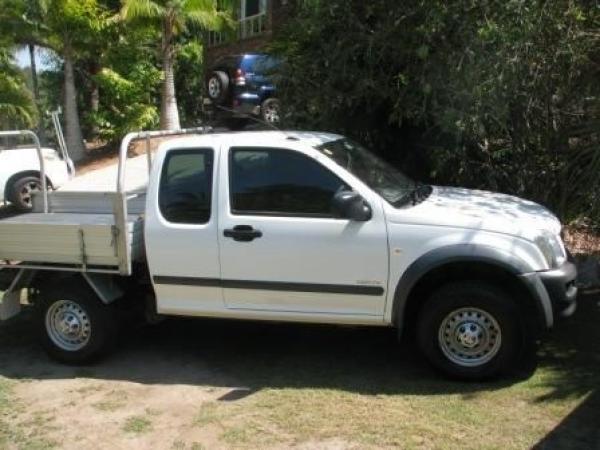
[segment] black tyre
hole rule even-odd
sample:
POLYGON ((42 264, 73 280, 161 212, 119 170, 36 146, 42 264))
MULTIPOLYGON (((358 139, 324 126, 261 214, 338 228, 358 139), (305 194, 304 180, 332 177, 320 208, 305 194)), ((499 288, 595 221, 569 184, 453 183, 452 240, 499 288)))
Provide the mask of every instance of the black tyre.
POLYGON ((281 111, 280 106, 280 100, 273 98, 271 98, 264 101, 261 106, 261 116, 264 121, 271 124, 278 124, 281 119, 280 115, 281 111))
POLYGON ((434 292, 423 306, 420 312, 417 325, 417 340, 422 351, 433 366, 453 378, 469 380, 481 380, 493 378, 503 374, 514 368, 528 341, 524 318, 511 297, 494 286, 478 282, 461 282, 446 285, 434 292))
POLYGON ((32 201, 34 192, 41 190, 41 181, 38 177, 30 176, 24 176, 26 177, 19 178, 11 185, 9 196, 9 201, 14 204, 15 208, 21 211, 28 211, 32 209, 33 205, 32 201))
POLYGON ((226 72, 220 71, 213 71, 207 81, 207 93, 210 99, 217 104, 222 104, 226 99, 229 87, 229 78, 226 72))
POLYGON ((111 350, 116 342, 118 327, 114 310, 112 306, 103 304, 93 291, 83 280, 72 278, 58 284, 42 287, 40 298, 36 305, 36 320, 42 346, 52 358, 62 363, 77 365, 93 362, 111 350))

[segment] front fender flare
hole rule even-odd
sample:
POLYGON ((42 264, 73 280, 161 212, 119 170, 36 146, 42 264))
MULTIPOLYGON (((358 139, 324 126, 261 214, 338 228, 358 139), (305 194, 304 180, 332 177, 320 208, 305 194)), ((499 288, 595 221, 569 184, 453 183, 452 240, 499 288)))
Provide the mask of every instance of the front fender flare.
POLYGON ((535 269, 521 259, 510 253, 495 247, 471 244, 458 244, 438 248, 426 253, 413 262, 404 273, 398 283, 395 291, 392 312, 392 320, 400 332, 403 326, 406 304, 412 291, 422 277, 433 270, 447 264, 460 262, 473 263, 484 263, 495 266, 515 276, 515 280, 521 283, 528 291, 535 300, 536 308, 546 327, 551 327, 553 323, 553 317, 551 301, 546 291, 540 288, 539 283, 535 283, 535 277, 523 276, 527 274, 535 274, 535 269))

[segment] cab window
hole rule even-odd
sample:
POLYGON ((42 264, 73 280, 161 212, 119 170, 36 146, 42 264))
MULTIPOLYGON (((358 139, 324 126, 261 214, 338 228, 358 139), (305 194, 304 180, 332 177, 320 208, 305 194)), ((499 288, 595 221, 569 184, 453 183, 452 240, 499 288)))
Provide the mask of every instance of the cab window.
POLYGON ((190 224, 204 224, 210 220, 211 212, 212 181, 213 173, 213 149, 185 149, 183 150, 172 150, 167 154, 163 165, 159 189, 159 204, 160 212, 166 220, 173 223, 190 224))
POLYGON ((248 215, 304 216, 313 217, 334 217, 330 203, 336 192, 346 188, 345 182, 315 160, 301 153, 286 149, 264 148, 249 148, 237 147, 230 150, 230 200, 232 214, 248 215))

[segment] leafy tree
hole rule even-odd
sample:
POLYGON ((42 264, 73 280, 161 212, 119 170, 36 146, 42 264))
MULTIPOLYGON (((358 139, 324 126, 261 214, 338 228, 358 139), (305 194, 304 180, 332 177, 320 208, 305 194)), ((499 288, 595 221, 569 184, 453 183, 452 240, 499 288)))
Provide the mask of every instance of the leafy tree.
POLYGON ((17 39, 53 50, 62 58, 64 69, 64 110, 65 116, 66 142, 73 159, 77 161, 83 158, 85 154, 77 101, 77 88, 75 82, 74 65, 78 58, 97 37, 106 22, 107 18, 95 0, 39 0, 37 8, 43 12, 44 21, 42 27, 32 27, 30 18, 25 14, 19 14, 25 4, 18 0, 0 0, 0 10, 7 14, 6 21, 13 27, 22 27, 24 35, 14 34, 17 39))
POLYGON ((151 97, 152 91, 151 87, 156 85, 160 79, 160 74, 152 65, 140 63, 131 69, 126 78, 109 68, 103 68, 95 77, 95 81, 103 93, 98 110, 92 114, 91 120, 98 125, 100 137, 109 141, 115 141, 120 139, 129 132, 154 127, 158 122, 158 114, 157 109, 152 103, 151 97))
POLYGON ((11 56, 12 50, 9 45, 2 47, 0 42, 0 129, 23 128, 29 127, 34 124, 37 118, 35 106, 31 96, 25 85, 24 80, 18 70, 14 65, 11 56))
POLYGON ((79 51, 85 51, 86 47, 100 32, 104 24, 106 17, 98 6, 95 0, 48 0, 46 23, 49 30, 46 42, 48 46, 62 57, 64 66, 64 106, 66 133, 66 143, 74 160, 81 160, 85 154, 77 102, 77 89, 75 81, 74 65, 79 51))
POLYGON ((195 28, 207 30, 220 30, 230 22, 228 9, 222 6, 228 6, 230 2, 217 2, 217 0, 123 0, 121 14, 126 21, 148 23, 161 30, 161 42, 160 49, 162 64, 163 80, 161 98, 161 104, 160 125, 162 129, 180 129, 180 123, 175 88, 174 66, 176 49, 175 44, 175 37, 189 28, 195 28))
POLYGON ((311 1, 300 7, 295 19, 279 35, 272 48, 285 59, 279 85, 292 125, 338 130, 370 143, 386 157, 438 183, 452 183, 504 191, 532 198, 557 210, 564 219, 589 214, 600 201, 600 73, 600 12, 595 2, 584 0, 529 1, 515 0, 475 2, 467 0, 422 0, 414 2, 341 0, 311 1))
MULTIPOLYGON (((10 36, 12 41, 16 44, 28 50, 30 61, 30 68, 33 98, 37 108, 38 116, 41 116, 41 111, 39 103, 39 87, 36 64, 35 52, 36 46, 43 31, 43 17, 45 13, 45 3, 39 0, 22 0, 18 1, 3 1, 1 4, 3 8, 0 14, 1 30, 5 35, 10 36), (13 20, 18 17, 20 20, 13 20)), ((38 131, 42 131, 40 127, 38 131)))
POLYGON ((203 55, 203 47, 199 42, 192 40, 187 40, 185 35, 184 40, 178 53, 175 66, 175 84, 179 97, 179 105, 181 122, 183 126, 197 126, 202 117, 203 111, 202 112, 201 94, 203 91, 204 78, 203 55))

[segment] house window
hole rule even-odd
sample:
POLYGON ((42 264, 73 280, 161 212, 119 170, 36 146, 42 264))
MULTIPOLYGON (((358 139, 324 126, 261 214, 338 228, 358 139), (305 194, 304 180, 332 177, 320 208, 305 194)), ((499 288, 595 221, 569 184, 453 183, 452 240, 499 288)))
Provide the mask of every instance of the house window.
POLYGON ((266 13, 266 0, 241 0, 241 9, 240 18, 242 19, 266 13))

